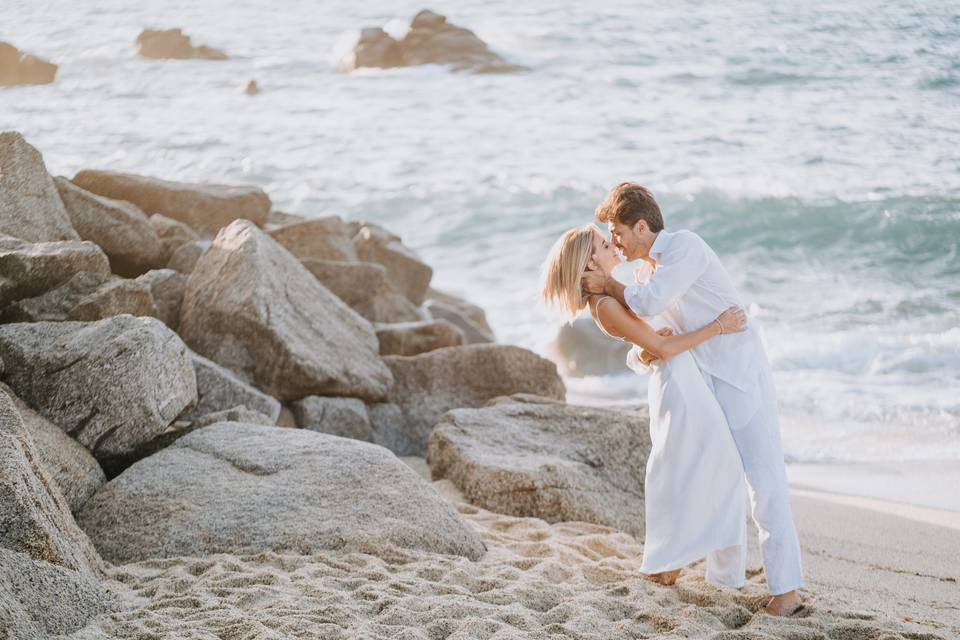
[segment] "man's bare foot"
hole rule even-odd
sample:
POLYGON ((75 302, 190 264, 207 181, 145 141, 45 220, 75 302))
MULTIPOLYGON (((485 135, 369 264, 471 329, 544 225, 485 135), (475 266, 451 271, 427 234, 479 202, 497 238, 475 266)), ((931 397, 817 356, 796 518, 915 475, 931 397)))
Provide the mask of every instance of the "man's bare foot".
POLYGON ((796 591, 791 591, 786 593, 774 596, 769 601, 765 608, 766 613, 773 616, 788 617, 798 612, 803 606, 796 591))
POLYGON ((643 578, 665 586, 671 586, 675 584, 682 570, 678 569, 671 571, 652 574, 642 574, 643 578))

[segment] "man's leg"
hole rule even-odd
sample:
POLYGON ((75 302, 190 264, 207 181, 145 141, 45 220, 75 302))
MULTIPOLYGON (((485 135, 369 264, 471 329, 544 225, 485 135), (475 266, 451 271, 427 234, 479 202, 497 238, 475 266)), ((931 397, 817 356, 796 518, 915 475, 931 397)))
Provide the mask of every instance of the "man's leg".
MULTIPOLYGON (((774 596, 789 593, 803 586, 801 555, 789 501, 789 492, 781 441, 775 391, 769 369, 764 367, 758 389, 753 392, 762 394, 759 408, 744 425, 730 424, 731 430, 741 455, 747 480, 753 518, 759 530, 760 547, 769 591, 774 596)), ((742 392, 720 380, 714 380, 714 388, 721 406, 729 403, 742 402, 742 392)), ((736 411, 727 411, 725 406, 725 413, 735 415, 736 411)))

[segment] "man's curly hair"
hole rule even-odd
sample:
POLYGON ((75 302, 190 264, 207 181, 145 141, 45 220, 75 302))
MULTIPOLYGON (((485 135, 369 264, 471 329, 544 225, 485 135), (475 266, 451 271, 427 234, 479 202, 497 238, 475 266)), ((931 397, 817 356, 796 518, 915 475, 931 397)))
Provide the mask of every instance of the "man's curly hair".
POLYGON ((638 184, 629 182, 622 182, 610 191, 605 199, 596 210, 595 216, 598 221, 604 223, 615 221, 632 228, 638 221, 644 220, 651 232, 657 233, 664 228, 663 220, 660 208, 649 189, 638 184))

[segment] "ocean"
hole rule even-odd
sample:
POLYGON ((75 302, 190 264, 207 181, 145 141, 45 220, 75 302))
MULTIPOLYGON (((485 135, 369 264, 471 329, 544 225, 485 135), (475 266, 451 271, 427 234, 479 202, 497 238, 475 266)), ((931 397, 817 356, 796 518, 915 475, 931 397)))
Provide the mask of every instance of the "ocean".
MULTIPOLYGON (((781 404, 784 445, 790 466, 913 465, 912 469, 960 468, 960 10, 945 2, 876 3, 861 1, 790 3, 680 1, 671 3, 438 2, 428 7, 475 31, 506 59, 529 66, 528 73, 472 76, 437 67, 341 73, 337 64, 362 26, 383 26, 399 34, 423 3, 395 2, 204 0, 158 2, 5 0, 0 38, 61 65, 56 83, 48 86, 0 88, 0 128, 18 130, 43 152, 50 172, 70 176, 82 168, 109 168, 197 182, 255 183, 268 191, 278 209, 310 216, 335 215, 384 223, 436 268, 435 285, 482 304, 499 339, 546 353, 561 321, 536 304, 540 264, 553 241, 567 228, 588 223, 607 189, 624 179, 644 183, 659 197, 669 229, 694 229, 717 250, 764 328, 781 404), (132 43, 141 29, 175 27, 231 55, 230 61, 151 61, 135 57, 132 43), (256 79, 263 92, 253 98, 239 92, 246 80, 256 79)), ((599 403, 642 400, 647 384, 623 368, 602 376, 567 379, 571 392, 599 403)), ((916 495, 915 500, 942 507, 944 502, 916 495)))

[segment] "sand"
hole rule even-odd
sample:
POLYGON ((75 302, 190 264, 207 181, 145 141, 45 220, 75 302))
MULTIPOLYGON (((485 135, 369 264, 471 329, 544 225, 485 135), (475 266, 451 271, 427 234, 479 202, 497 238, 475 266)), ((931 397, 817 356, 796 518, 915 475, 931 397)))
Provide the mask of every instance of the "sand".
MULTIPOLYGON (((311 638, 336 639, 596 638, 603 639, 661 637, 776 638, 853 640, 960 636, 960 589, 957 584, 960 531, 806 494, 793 497, 810 582, 803 594, 808 609, 806 617, 777 619, 760 612, 766 596, 755 548, 748 585, 742 590, 719 590, 704 583, 702 564, 689 568, 674 587, 661 587, 638 577, 642 547, 633 537, 606 527, 578 522, 550 524, 538 519, 503 516, 467 504, 447 480, 432 483, 480 533, 490 550, 478 563, 459 557, 391 549, 379 550, 379 555, 356 552, 326 552, 304 557, 267 553, 241 557, 228 555, 149 561, 113 568, 111 576, 133 601, 130 610, 101 617, 75 637, 231 639, 311 638)), ((427 473, 422 459, 405 459, 422 473, 427 473)))

